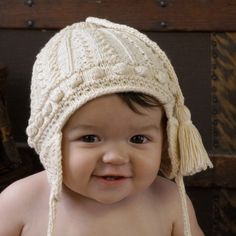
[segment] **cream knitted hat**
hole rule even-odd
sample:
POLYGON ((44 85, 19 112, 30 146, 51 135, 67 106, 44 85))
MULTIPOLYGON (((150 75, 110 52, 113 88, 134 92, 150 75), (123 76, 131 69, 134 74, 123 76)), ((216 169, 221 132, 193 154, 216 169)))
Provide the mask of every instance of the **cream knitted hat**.
MULTIPOLYGON (((53 236, 56 203, 61 193, 62 179, 61 146, 62 134, 61 130, 68 119, 77 109, 90 100, 103 95, 119 92, 141 92, 152 96, 162 103, 166 113, 167 119, 168 152, 169 156, 163 159, 161 163, 161 170, 167 178, 176 178, 182 198, 182 207, 186 209, 186 201, 182 179, 182 175, 191 175, 212 166, 201 140, 199 133, 191 121, 190 112, 184 104, 184 98, 178 83, 177 77, 171 64, 167 57, 157 44, 138 31, 125 25, 116 24, 107 20, 90 17, 84 22, 76 23, 63 29, 54 36, 50 40, 37 56, 33 69, 31 88, 31 114, 27 130, 29 145, 36 150, 47 173, 51 188, 49 218, 48 236, 53 236)), ((185 235, 190 235, 188 219, 186 210, 184 210, 185 224, 185 235)))

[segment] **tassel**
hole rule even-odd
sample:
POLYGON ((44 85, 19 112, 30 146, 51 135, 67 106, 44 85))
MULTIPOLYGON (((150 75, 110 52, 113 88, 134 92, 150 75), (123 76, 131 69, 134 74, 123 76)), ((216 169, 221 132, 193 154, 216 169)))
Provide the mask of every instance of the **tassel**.
POLYGON ((180 160, 180 174, 184 175, 184 176, 188 175, 192 175, 203 170, 207 169, 207 167, 213 168, 213 166, 203 145, 201 137, 196 127, 192 124, 190 111, 186 106, 182 105, 177 105, 176 110, 176 115, 179 122, 178 137, 179 146, 180 160))

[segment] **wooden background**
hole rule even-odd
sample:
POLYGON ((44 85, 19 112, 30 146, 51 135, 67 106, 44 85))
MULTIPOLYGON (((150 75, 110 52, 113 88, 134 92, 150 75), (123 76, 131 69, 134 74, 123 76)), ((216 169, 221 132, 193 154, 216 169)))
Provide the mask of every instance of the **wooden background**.
POLYGON ((15 180, 41 170, 37 155, 27 146, 25 131, 29 114, 29 91, 32 66, 36 55, 40 49, 59 29, 74 22, 84 20, 88 16, 95 16, 130 25, 146 33, 151 39, 155 40, 171 59, 176 71, 188 105, 192 112, 192 119, 201 132, 204 143, 216 168, 186 179, 187 190, 194 204, 200 224, 206 235, 228 236, 236 235, 236 183, 235 179, 236 159, 236 14, 236 1, 231 0, 135 0, 76 0, 29 0, 25 1, 13 0, 0 0, 0 63, 8 67, 7 101, 13 132, 23 163, 22 165, 15 169, 9 169, 0 162, 0 191, 15 180))
POLYGON ((236 7, 236 2, 231 0, 144 0, 76 0, 28 0, 24 1, 14 0, 0 0, 0 28, 24 28, 30 26, 34 28, 56 29, 61 28, 76 21, 84 20, 88 15, 112 19, 110 20, 130 25, 141 30, 156 31, 162 30, 166 27, 166 30, 195 31, 235 31, 236 17, 235 11, 236 7), (160 24, 165 21, 166 25, 160 24))

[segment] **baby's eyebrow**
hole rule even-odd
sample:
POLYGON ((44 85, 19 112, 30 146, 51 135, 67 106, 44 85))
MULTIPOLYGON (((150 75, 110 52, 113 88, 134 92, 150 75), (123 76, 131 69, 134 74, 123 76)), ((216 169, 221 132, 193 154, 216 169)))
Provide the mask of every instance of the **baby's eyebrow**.
POLYGON ((159 126, 155 124, 150 124, 152 125, 137 126, 135 126, 131 129, 141 131, 151 130, 154 130, 159 131, 161 129, 161 125, 159 126))
POLYGON ((72 126, 68 129, 71 130, 83 130, 94 129, 97 127, 95 125, 89 124, 78 124, 74 126, 72 126))
MULTIPOLYGON (((142 125, 138 124, 133 124, 127 129, 130 130, 132 132, 141 132, 154 130, 159 132, 161 129, 161 125, 155 124, 142 125)), ((91 124, 76 124, 76 125, 69 127, 68 130, 70 132, 93 130, 98 130, 99 128, 98 126, 91 124)))

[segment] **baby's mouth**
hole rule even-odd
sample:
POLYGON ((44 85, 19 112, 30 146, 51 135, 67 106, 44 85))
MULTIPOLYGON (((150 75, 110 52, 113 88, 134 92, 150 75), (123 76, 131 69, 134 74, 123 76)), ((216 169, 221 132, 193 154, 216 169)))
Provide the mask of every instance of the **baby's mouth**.
POLYGON ((102 178, 108 181, 120 180, 121 179, 126 178, 122 176, 102 176, 102 178))
POLYGON ((124 180, 130 178, 132 177, 130 177, 119 175, 93 175, 95 178, 103 180, 113 182, 111 181, 115 182, 114 181, 124 180))

